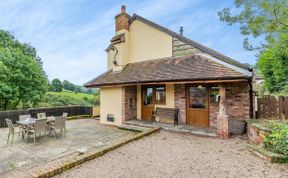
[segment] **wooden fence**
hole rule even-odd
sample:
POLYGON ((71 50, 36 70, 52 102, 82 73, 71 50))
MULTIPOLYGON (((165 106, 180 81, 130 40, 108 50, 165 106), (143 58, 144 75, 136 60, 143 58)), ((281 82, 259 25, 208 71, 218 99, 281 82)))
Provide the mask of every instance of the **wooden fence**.
POLYGON ((288 119, 288 97, 282 97, 284 96, 277 97, 269 96, 265 96, 262 98, 258 98, 257 101, 257 118, 262 119, 288 119))
POLYGON ((0 113, 0 128, 3 127, 7 127, 5 120, 7 118, 11 119, 13 123, 16 123, 17 120, 19 120, 19 115, 31 114, 31 117, 36 118, 37 113, 45 112, 46 114, 46 116, 59 116, 63 114, 63 112, 67 112, 68 113, 68 117, 72 116, 83 115, 91 115, 92 117, 93 111, 93 107, 89 106, 66 106, 62 107, 57 107, 37 108, 33 108, 25 110, 2 111, 0 113))

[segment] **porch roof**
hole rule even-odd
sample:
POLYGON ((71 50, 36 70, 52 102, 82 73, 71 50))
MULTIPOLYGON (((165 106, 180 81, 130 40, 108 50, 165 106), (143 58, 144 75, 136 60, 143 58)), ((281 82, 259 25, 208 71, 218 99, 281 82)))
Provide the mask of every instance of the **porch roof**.
POLYGON ((96 87, 114 85, 135 84, 140 83, 163 82, 197 81, 218 80, 247 79, 251 78, 243 73, 242 73, 231 68, 216 62, 204 56, 198 55, 187 55, 189 56, 180 57, 176 58, 170 57, 139 62, 127 64, 121 71, 114 71, 110 70, 106 72, 94 79, 83 85, 86 87, 96 87))

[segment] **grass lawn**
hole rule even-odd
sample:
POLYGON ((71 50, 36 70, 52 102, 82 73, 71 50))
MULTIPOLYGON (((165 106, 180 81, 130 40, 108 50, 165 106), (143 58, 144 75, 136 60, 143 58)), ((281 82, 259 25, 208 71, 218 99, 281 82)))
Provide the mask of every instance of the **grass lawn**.
POLYGON ((94 96, 93 94, 77 93, 76 93, 69 91, 64 91, 60 92, 47 92, 47 94, 57 95, 57 96, 61 95, 62 96, 66 96, 71 97, 78 100, 83 100, 85 98, 93 100, 94 96))
POLYGON ((77 105, 94 105, 94 103, 95 99, 93 94, 76 93, 68 91, 64 91, 60 92, 47 92, 44 97, 42 102, 38 104, 37 108, 38 107, 43 107, 58 106, 77 105))

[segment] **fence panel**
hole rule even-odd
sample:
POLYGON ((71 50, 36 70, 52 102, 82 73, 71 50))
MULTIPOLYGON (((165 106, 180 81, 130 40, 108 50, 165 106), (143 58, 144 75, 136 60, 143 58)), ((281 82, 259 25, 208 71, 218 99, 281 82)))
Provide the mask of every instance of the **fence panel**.
POLYGON ((13 123, 17 123, 15 122, 19 120, 19 115, 21 115, 30 114, 32 118, 37 118, 37 113, 45 112, 46 114, 46 116, 60 116, 64 113, 62 112, 66 112, 68 113, 68 117, 72 116, 85 115, 91 115, 92 117, 93 111, 93 107, 89 106, 65 106, 63 107, 57 107, 37 108, 32 108, 25 110, 2 111, 0 113, 0 128, 3 127, 7 127, 5 120, 6 118, 11 119, 13 123))
POLYGON ((272 96, 264 96, 263 98, 259 98, 257 99, 258 113, 258 118, 262 119, 288 119, 288 97, 284 97, 282 96, 277 98, 272 96))

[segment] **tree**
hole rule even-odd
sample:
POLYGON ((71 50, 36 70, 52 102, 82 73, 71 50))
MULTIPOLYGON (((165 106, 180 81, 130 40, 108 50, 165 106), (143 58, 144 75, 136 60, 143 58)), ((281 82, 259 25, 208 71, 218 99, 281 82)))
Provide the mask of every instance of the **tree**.
POLYGON ((265 50, 260 53, 259 59, 257 63, 263 75, 265 80, 264 84, 267 89, 271 92, 280 92, 284 90, 288 90, 288 38, 288 34, 287 34, 280 36, 279 40, 265 50))
POLYGON ((61 92, 63 90, 63 86, 62 82, 58 79, 54 79, 54 81, 53 79, 51 83, 52 91, 57 92, 61 92))
POLYGON ((231 15, 231 8, 225 8, 221 11, 218 12, 218 17, 219 15, 221 21, 226 22, 230 25, 237 23, 240 24, 240 28, 241 32, 244 36, 248 36, 251 35, 256 38, 262 35, 266 38, 266 44, 262 44, 257 47, 253 47, 249 42, 247 37, 244 40, 243 44, 245 49, 250 50, 264 49, 272 43, 276 41, 282 34, 288 33, 288 0, 234 0, 234 5, 235 3, 237 9, 240 9, 239 13, 235 15, 231 15))
POLYGON ((77 86, 76 84, 74 91, 76 93, 80 93, 82 88, 81 86, 77 86))
POLYGON ((63 83, 63 87, 65 90, 74 91, 75 89, 75 85, 74 84, 69 82, 70 81, 64 80, 63 83))
POLYGON ((38 103, 41 99, 47 90, 48 84, 47 77, 42 67, 41 58, 37 54, 36 49, 29 45, 30 44, 21 43, 17 40, 8 32, 0 30, 0 110, 14 109, 21 103, 23 105, 30 104, 34 105, 38 103))

